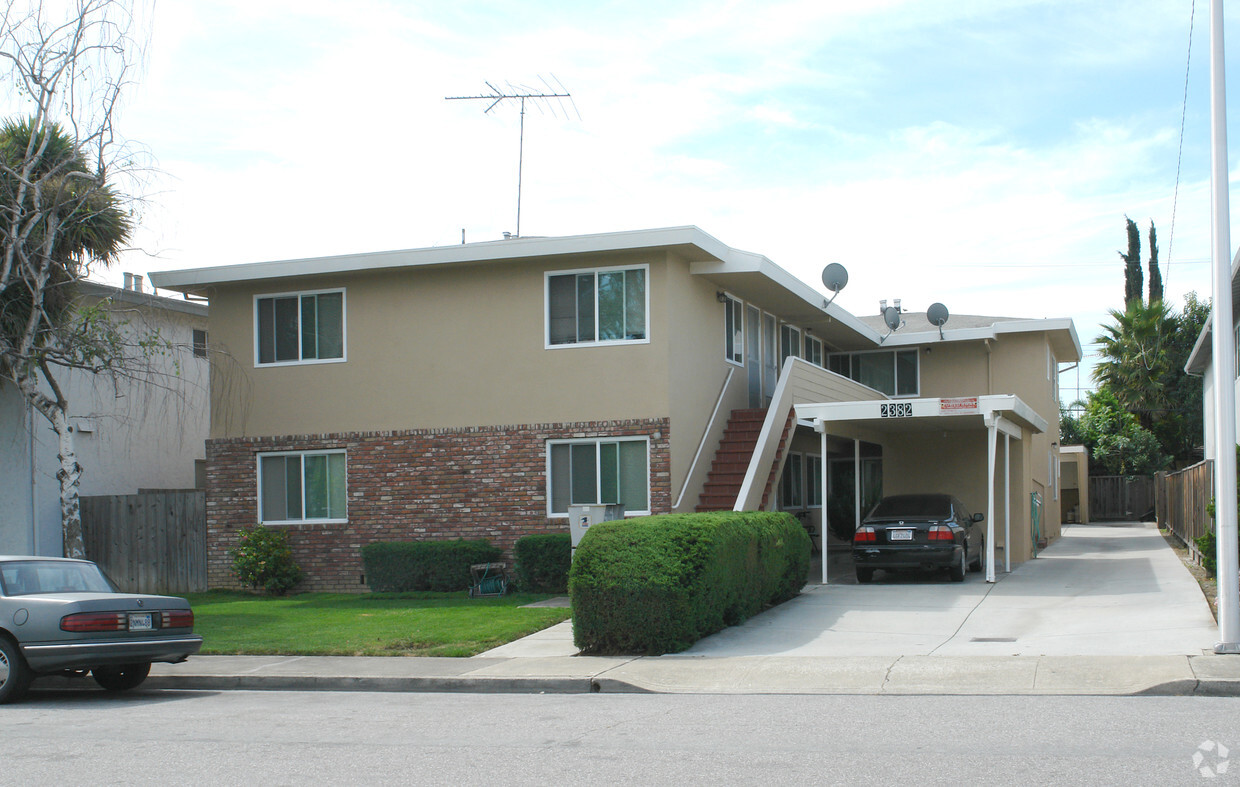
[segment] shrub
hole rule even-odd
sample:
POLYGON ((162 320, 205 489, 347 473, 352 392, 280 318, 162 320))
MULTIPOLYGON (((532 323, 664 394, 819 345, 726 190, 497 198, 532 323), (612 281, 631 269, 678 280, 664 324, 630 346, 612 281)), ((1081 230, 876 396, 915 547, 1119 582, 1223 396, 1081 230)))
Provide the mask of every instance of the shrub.
POLYGON ((805 583, 810 557, 810 539, 799 522, 787 513, 755 512, 714 512, 698 514, 671 514, 593 524, 580 543, 570 571, 569 589, 572 600, 575 645, 587 653, 636 653, 653 655, 684 650, 702 637, 741 622, 768 606, 794 597, 805 583))
POLYGON ((503 552, 485 540, 468 540, 458 539, 405 542, 374 542, 362 548, 363 565, 369 587, 376 592, 434 591, 443 592, 468 589, 472 582, 469 567, 473 564, 496 562, 503 552))
POLYGON ((1201 557, 1201 564, 1211 577, 1215 577, 1217 572, 1217 547, 1216 536, 1214 532, 1208 532, 1194 539, 1195 544, 1200 551, 1201 557))
POLYGON ((563 593, 567 591, 572 552, 571 547, 571 536, 567 533, 527 535, 517 540, 514 550, 516 578, 522 590, 528 592, 563 593))
POLYGON ((303 572, 294 560, 286 531, 268 529, 260 524, 251 529, 242 529, 239 533, 239 543, 230 553, 233 560, 234 573, 241 582, 255 589, 260 588, 273 595, 283 595, 296 586, 303 577, 303 572))

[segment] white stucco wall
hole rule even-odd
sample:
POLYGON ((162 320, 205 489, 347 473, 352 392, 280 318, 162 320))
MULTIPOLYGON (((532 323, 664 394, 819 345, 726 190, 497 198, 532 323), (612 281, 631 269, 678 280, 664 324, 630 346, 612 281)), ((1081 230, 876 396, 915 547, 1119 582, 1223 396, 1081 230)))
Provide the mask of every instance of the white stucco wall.
MULTIPOLYGON (((191 488, 195 486, 195 461, 205 460, 205 440, 209 424, 208 359, 193 357, 192 330, 206 328, 205 308, 142 295, 138 302, 114 304, 135 332, 155 329, 172 347, 150 357, 150 372, 133 381, 64 370, 59 378, 70 402, 70 419, 78 430, 75 446, 82 469, 81 495, 135 494, 140 488, 191 488)), ((61 555, 57 438, 46 419, 36 412, 32 418, 23 398, 11 383, 0 383, 0 554, 61 555)))

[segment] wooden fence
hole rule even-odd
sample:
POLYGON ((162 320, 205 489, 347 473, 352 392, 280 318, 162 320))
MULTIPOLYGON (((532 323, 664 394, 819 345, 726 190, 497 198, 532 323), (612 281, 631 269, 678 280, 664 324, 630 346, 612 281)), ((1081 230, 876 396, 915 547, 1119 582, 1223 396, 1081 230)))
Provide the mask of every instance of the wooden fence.
POLYGON ((1184 542, 1196 560, 1201 560, 1195 539, 1213 530, 1213 521, 1207 512, 1207 507, 1213 497, 1213 467, 1210 459, 1173 473, 1158 473, 1155 478, 1157 501, 1157 519, 1160 526, 1168 529, 1184 542))
POLYGON ((80 500, 87 556, 100 565, 120 590, 128 592, 175 594, 204 591, 207 587, 205 505, 204 494, 200 491, 155 491, 135 495, 84 497, 80 500))
POLYGON ((1140 520, 1153 511, 1155 502, 1154 487, 1154 478, 1145 476, 1091 476, 1089 480, 1089 513, 1091 521, 1135 521, 1140 520))

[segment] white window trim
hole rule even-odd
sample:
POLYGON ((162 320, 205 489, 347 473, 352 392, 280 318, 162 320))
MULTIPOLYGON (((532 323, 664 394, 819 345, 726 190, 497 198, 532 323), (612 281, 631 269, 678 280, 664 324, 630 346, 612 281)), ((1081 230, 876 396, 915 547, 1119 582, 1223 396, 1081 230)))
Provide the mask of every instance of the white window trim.
POLYGON ((824 342, 820 339, 811 335, 807 332, 803 338, 805 349, 805 354, 804 358, 807 362, 814 363, 807 357, 810 355, 809 348, 810 341, 818 344, 818 349, 819 361, 816 365, 820 368, 825 368, 827 355, 824 342))
MULTIPOLYGON (((638 264, 600 267, 544 271, 544 298, 543 302, 544 334, 544 349, 552 350, 649 344, 651 335, 651 322, 650 299, 651 284, 649 264, 638 264), (645 339, 596 340, 591 342, 580 342, 552 344, 550 334, 550 297, 549 286, 550 278, 554 276, 573 275, 588 273, 598 274, 616 271, 643 270, 645 283, 644 294, 645 301, 644 306, 646 320, 645 339)), ((595 290, 594 335, 599 336, 598 325, 599 317, 597 305, 597 286, 595 290)))
MULTIPOLYGON (((744 301, 725 291, 725 309, 733 310, 733 304, 739 305, 740 317, 739 326, 736 323, 736 316, 733 312, 734 327, 739 327, 740 338, 739 350, 740 361, 735 360, 727 355, 726 335, 724 347, 726 362, 732 365, 744 369, 745 365, 747 340, 745 322, 746 305, 744 301)), ((727 314, 725 311, 725 329, 726 327, 727 314)))
POLYGON ((261 452, 255 456, 256 469, 257 491, 256 507, 258 523, 267 526, 282 526, 291 525, 348 523, 348 458, 346 449, 326 449, 320 450, 308 449, 304 450, 261 452), (345 456, 345 500, 346 514, 345 518, 312 518, 277 520, 263 520, 263 497, 262 459, 268 457, 297 455, 303 457, 303 477, 302 481, 303 503, 303 512, 305 508, 304 457, 309 456, 339 454, 345 456))
POLYGON ((791 323, 779 323, 778 331, 779 335, 778 340, 778 345, 776 349, 777 356, 780 357, 780 364, 781 368, 786 357, 783 354, 783 346, 784 330, 786 329, 796 334, 796 345, 792 354, 798 358, 804 359, 804 331, 799 327, 791 323))
MULTIPOLYGON (((650 506, 651 496, 651 471, 650 440, 648 435, 630 435, 626 436, 605 436, 586 438, 558 439, 547 439, 545 449, 545 485, 547 517, 553 519, 568 519, 568 512, 553 512, 552 477, 552 447, 556 445, 595 444, 596 448, 596 469, 597 467, 597 446, 602 442, 641 442, 645 444, 647 469, 646 476, 646 490, 647 506, 645 510, 634 511, 626 510, 625 517, 650 515, 652 511, 650 506)), ((596 479, 596 485, 601 482, 601 479, 596 479)), ((600 491, 596 486, 596 494, 600 491)))
POLYGON ((346 287, 324 289, 254 294, 252 306, 253 348, 254 368, 261 368, 319 364, 342 363, 347 361, 348 346, 347 327, 347 298, 346 287), (341 358, 321 359, 301 359, 300 300, 302 296, 326 294, 341 293, 341 308, 342 354, 341 358), (260 339, 258 301, 262 299, 295 297, 299 298, 298 319, 298 351, 299 359, 288 361, 275 361, 268 363, 260 363, 260 339))

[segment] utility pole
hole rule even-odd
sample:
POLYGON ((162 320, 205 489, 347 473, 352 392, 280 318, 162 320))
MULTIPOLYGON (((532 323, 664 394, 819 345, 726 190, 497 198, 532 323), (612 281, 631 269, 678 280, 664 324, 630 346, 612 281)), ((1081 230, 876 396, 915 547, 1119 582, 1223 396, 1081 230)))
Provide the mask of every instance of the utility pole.
MULTIPOLYGON (((505 92, 497 88, 489 82, 484 82, 492 93, 469 96, 448 96, 444 100, 487 100, 491 102, 483 112, 488 113, 504 100, 516 100, 520 102, 520 118, 516 228, 515 236, 520 238, 521 198, 523 175, 523 156, 524 122, 527 100, 542 101, 553 99, 571 99, 571 94, 567 92, 554 92, 554 89, 548 88, 551 92, 541 92, 520 87, 509 86, 509 92, 505 92)), ((565 90, 561 84, 560 89, 565 90)))
POLYGON ((1215 647, 1215 653, 1240 654, 1240 571, 1237 534, 1236 418, 1235 401, 1236 376, 1231 285, 1232 254, 1230 240, 1229 178, 1228 174, 1224 67, 1223 0, 1211 0, 1212 238, 1213 271, 1212 276, 1213 300, 1212 351, 1214 371, 1216 528, 1218 619, 1220 640, 1215 647))

